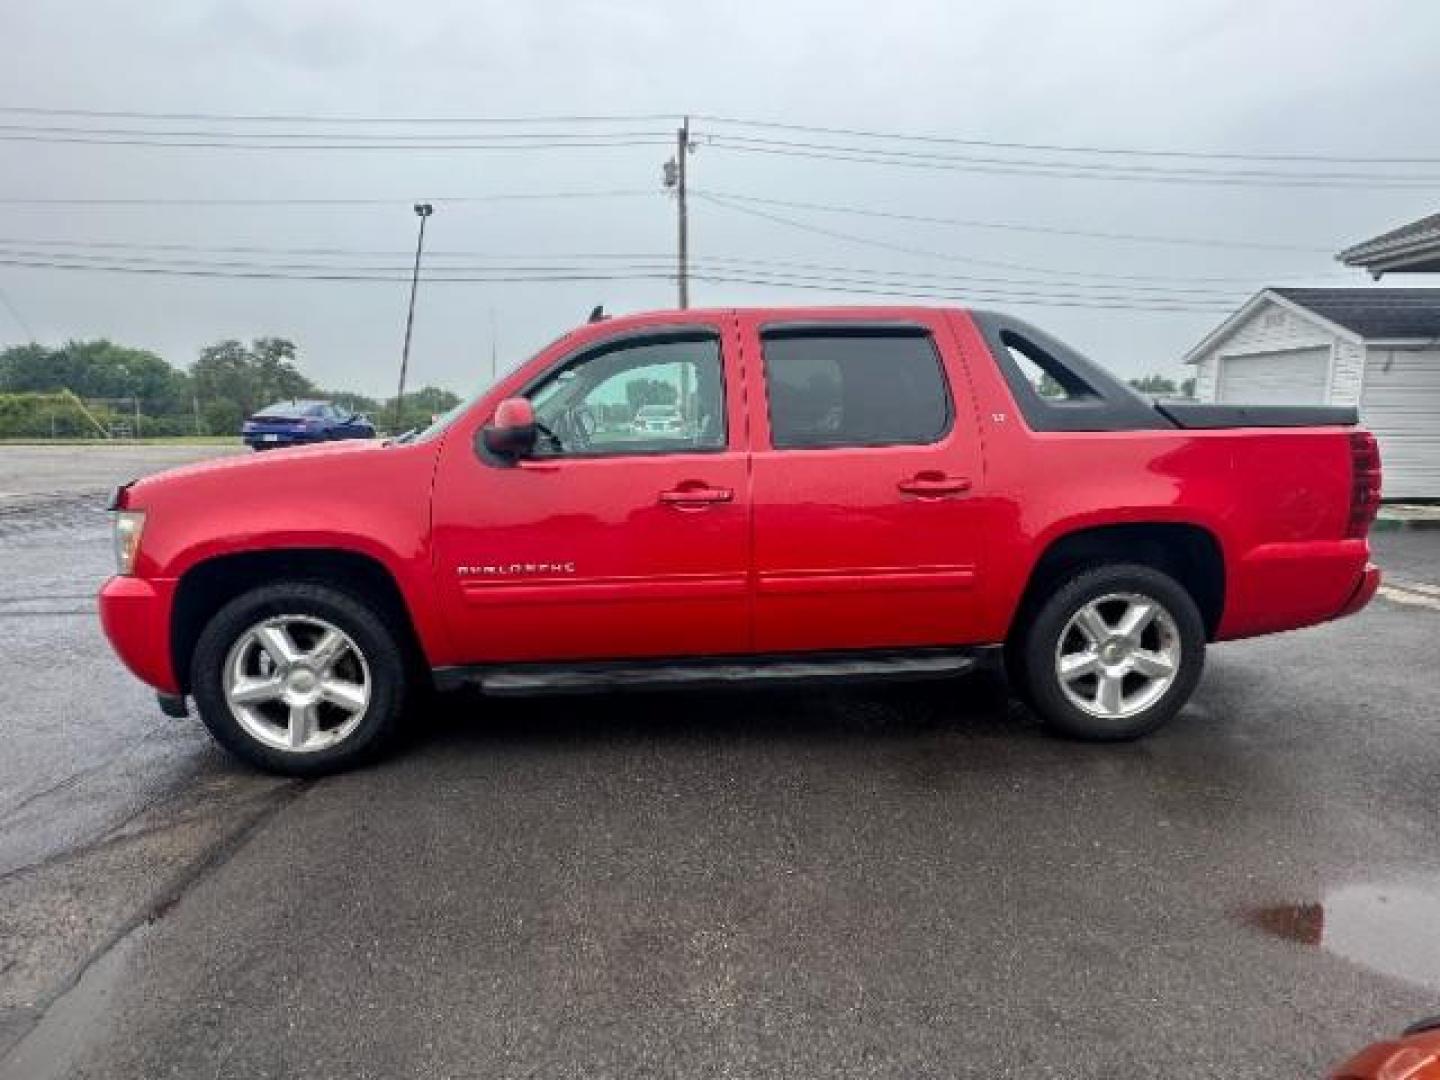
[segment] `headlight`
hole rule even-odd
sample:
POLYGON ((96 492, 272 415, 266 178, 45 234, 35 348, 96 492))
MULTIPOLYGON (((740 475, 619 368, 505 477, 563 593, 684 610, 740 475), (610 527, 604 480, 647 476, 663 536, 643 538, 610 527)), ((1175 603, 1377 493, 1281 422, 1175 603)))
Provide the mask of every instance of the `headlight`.
POLYGON ((145 515, 144 511, 123 510, 115 512, 114 525, 114 543, 118 575, 127 576, 132 574, 145 522, 145 515))

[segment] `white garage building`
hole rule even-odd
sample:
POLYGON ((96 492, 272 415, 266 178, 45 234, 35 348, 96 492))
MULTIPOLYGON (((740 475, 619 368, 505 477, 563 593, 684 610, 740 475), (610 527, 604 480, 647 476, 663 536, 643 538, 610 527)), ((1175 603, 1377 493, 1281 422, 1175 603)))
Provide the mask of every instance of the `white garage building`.
POLYGON ((1362 423, 1376 434, 1381 446, 1385 499, 1440 499, 1440 289, 1353 288, 1349 289, 1272 288, 1256 295, 1187 354, 1184 362, 1195 365, 1197 400, 1241 404, 1322 404, 1359 406, 1362 423))

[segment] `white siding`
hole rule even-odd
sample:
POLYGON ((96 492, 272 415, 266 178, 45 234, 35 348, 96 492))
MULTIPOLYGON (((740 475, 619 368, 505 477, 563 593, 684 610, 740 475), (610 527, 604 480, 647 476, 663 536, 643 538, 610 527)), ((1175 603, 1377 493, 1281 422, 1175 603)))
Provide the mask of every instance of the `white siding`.
MULTIPOLYGON (((1274 302, 1266 302, 1258 307, 1247 320, 1200 358, 1196 372, 1196 398, 1202 401, 1217 401, 1219 357, 1276 352, 1309 347, 1332 346, 1338 338, 1324 327, 1274 302)), ((1337 355, 1335 366, 1338 382, 1332 389, 1331 400, 1337 403, 1353 403, 1358 392, 1358 384, 1363 352, 1359 345, 1349 345, 1350 353, 1337 355)))
POLYGON ((1361 400, 1362 384, 1365 366, 1366 350, 1364 346, 1344 338, 1336 338, 1330 389, 1330 404, 1359 406, 1361 400))
POLYGON ((1217 367, 1216 355, 1212 352, 1205 355, 1198 360, 1196 367, 1196 384, 1194 393, 1197 400, 1204 402, 1213 402, 1215 398, 1217 385, 1215 376, 1217 367))
POLYGON ((1383 494, 1386 499, 1440 498, 1440 348, 1391 349, 1369 348, 1364 367, 1364 392, 1361 404, 1362 422, 1374 432, 1380 444, 1383 472, 1383 494))

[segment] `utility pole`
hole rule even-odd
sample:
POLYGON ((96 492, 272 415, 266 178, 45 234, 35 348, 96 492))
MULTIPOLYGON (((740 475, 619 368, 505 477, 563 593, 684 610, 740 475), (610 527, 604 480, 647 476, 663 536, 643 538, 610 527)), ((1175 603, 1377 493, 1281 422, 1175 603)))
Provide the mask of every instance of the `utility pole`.
POLYGON ((695 150, 690 138, 690 121, 687 115, 677 131, 676 154, 666 165, 664 171, 664 187, 676 189, 677 199, 677 269, 678 305, 682 310, 689 307, 687 180, 687 156, 695 150))
MULTIPOLYGON (((694 149, 690 136, 690 119, 688 115, 683 118, 676 135, 676 154, 664 168, 664 183, 667 188, 674 187, 677 197, 677 270, 678 306, 681 310, 689 308, 688 240, 687 175, 687 157, 694 149)), ((679 407, 682 417, 689 420, 693 411, 690 399, 690 369, 688 365, 680 365, 679 407)))
POLYGON ((395 434, 399 434, 413 325, 426 222, 433 213, 433 206, 428 203, 416 203, 413 208, 419 220, 419 226, 411 289, 402 352, 402 359, 392 427, 395 434))

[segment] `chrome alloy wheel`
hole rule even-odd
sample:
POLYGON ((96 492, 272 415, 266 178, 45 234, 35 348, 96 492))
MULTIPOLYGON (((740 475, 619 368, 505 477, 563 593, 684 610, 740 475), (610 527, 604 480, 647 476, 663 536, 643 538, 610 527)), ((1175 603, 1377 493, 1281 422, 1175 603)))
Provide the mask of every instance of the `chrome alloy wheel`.
POLYGON ((1124 719, 1133 717, 1158 701, 1174 682, 1181 665, 1180 633, 1172 615, 1155 599, 1136 593, 1114 593, 1085 603, 1068 621, 1056 647, 1055 666, 1059 682, 1067 700, 1083 711, 1099 718, 1124 719))
POLYGON ((246 733, 268 747, 306 754, 335 746, 348 737, 363 720, 371 698, 372 684, 368 663, 355 642, 340 629, 321 619, 306 615, 282 615, 265 619, 246 630, 229 650, 224 667, 223 688, 228 707, 246 733))

